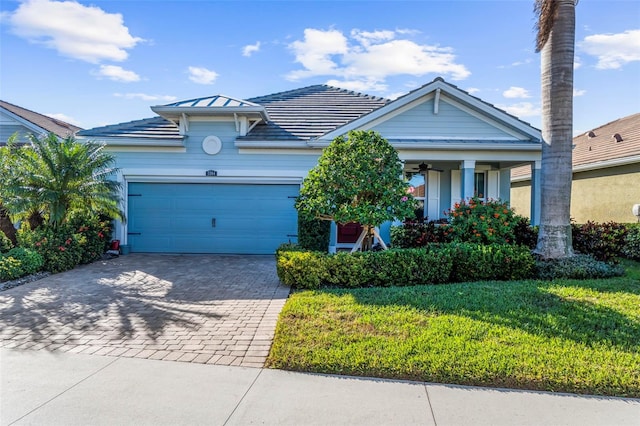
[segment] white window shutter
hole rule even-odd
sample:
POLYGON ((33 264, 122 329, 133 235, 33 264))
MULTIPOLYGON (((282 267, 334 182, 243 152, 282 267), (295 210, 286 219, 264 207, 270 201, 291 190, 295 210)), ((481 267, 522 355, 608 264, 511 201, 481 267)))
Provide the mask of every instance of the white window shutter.
POLYGON ((496 200, 500 198, 500 172, 491 170, 488 172, 487 195, 487 200, 492 199, 496 200))

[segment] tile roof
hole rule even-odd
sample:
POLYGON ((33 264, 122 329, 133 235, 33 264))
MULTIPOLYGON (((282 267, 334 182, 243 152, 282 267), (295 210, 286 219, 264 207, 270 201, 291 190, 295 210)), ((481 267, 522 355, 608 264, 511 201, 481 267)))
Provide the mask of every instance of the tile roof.
POLYGON ((40 128, 45 130, 47 132, 52 132, 59 137, 63 138, 74 134, 82 128, 71 124, 18 106, 4 101, 0 100, 0 106, 8 111, 40 128))
MULTIPOLYGON (((574 169, 579 168, 597 167, 599 164, 631 157, 640 157, 640 112, 626 117, 618 119, 573 138, 572 164, 574 169), (616 133, 622 139, 618 142, 615 137, 616 133)), ((512 178, 528 177, 530 173, 530 167, 519 167, 512 170, 512 178)))
POLYGON ((138 120, 85 130, 78 132, 79 136, 91 138, 116 138, 114 137, 125 138, 172 139, 180 140, 184 137, 180 135, 178 126, 172 122, 161 117, 157 116, 155 117, 138 120))
POLYGON ((248 99, 248 101, 265 107, 271 120, 267 123, 258 124, 247 136, 237 138, 241 140, 308 140, 322 135, 353 120, 379 108, 391 101, 387 99, 363 94, 327 85, 315 85, 297 89, 248 99))

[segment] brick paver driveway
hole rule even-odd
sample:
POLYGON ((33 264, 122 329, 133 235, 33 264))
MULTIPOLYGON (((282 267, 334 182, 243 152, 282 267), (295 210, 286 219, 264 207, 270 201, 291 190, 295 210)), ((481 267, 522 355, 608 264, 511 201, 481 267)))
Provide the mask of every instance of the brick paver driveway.
POLYGON ((262 367, 269 351, 277 318, 290 290, 280 285, 275 272, 274 256, 156 255, 132 254, 79 267, 74 270, 52 276, 0 293, 0 346, 7 348, 32 349, 217 364, 262 367))

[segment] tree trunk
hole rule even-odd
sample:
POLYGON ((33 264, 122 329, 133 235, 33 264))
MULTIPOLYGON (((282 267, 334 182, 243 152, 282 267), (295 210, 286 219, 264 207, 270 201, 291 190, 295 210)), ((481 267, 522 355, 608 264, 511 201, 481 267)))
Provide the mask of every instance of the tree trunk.
POLYGON ((550 35, 541 52, 542 128, 541 201, 540 232, 535 252, 543 258, 560 258, 573 256, 570 216, 570 208, 572 177, 572 137, 573 115, 573 78, 575 31, 575 0, 556 0, 557 4, 557 12, 550 35))
POLYGON ((16 231, 7 211, 0 205, 0 229, 12 242, 14 246, 17 244, 16 231))

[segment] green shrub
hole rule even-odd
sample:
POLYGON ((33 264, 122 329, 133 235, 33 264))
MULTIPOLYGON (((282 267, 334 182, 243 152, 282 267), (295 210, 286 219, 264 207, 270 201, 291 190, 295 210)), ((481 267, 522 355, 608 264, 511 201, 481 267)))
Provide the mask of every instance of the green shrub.
POLYGON ((9 251, 9 250, 13 248, 13 244, 12 242, 1 229, 0 231, 0 253, 4 253, 9 251))
POLYGON ((453 241, 486 244, 515 244, 515 227, 519 220, 507 203, 495 200, 484 201, 475 197, 467 201, 463 200, 455 205, 448 213, 450 220, 450 233, 453 241))
POLYGON ((543 260, 541 259, 536 259, 535 268, 536 277, 540 279, 550 280, 557 279, 591 279, 615 277, 624 275, 624 269, 618 265, 615 265, 597 260, 593 256, 584 254, 579 254, 568 258, 543 260))
POLYGON ((588 254, 593 256, 597 260, 608 262, 615 261, 615 258, 621 256, 625 244, 626 226, 615 222, 597 223, 590 221, 582 225, 572 224, 572 234, 574 250, 582 254, 588 254))
POLYGON ((534 258, 528 247, 508 244, 497 244, 487 245, 468 243, 453 243, 448 246, 453 252, 453 268, 451 282, 461 282, 487 280, 518 280, 533 277, 535 263, 534 258))
POLYGON ((326 267, 323 262, 324 254, 317 252, 282 251, 277 258, 277 270, 279 278, 283 284, 290 286, 293 288, 316 289, 320 287, 326 267))
POLYGON ((624 245, 622 251, 622 255, 630 259, 636 260, 640 260, 640 224, 627 224, 627 234, 624 241, 624 245))
POLYGON ((450 244, 433 244, 423 249, 393 249, 377 252, 338 253, 331 255, 318 252, 280 251, 277 260, 278 275, 284 284, 297 288, 315 289, 324 286, 350 287, 419 285, 463 281, 524 279, 533 276, 534 260, 528 248, 521 246, 507 245, 493 245, 487 246, 468 243, 452 243, 450 244))
POLYGON ((34 273, 41 269, 44 262, 42 257, 35 251, 21 247, 16 247, 5 253, 0 255, 0 280, 10 280, 34 273))
POLYGON ((112 222, 104 217, 80 215, 73 215, 70 219, 68 225, 69 232, 73 232, 73 237, 80 249, 81 257, 79 263, 84 264, 100 259, 109 247, 112 230, 112 222))
POLYGON ((443 243, 449 241, 449 226, 445 224, 438 224, 432 220, 427 222, 416 220, 405 221, 402 226, 391 226, 391 246, 397 248, 409 248, 424 247, 432 243, 443 243))
POLYGON ((23 271, 21 261, 15 258, 4 254, 0 254, 0 281, 4 281, 11 280, 18 278, 25 275, 23 271))
POLYGON ((398 286, 445 283, 449 281, 453 264, 452 252, 445 247, 434 245, 427 249, 393 249, 369 255, 368 269, 373 275, 370 281, 373 286, 398 286))
POLYGON ((315 251, 327 252, 329 244, 331 222, 326 220, 312 219, 308 219, 301 215, 298 215, 298 244, 305 249, 315 251))
POLYGON ((102 220, 97 216, 86 216, 72 215, 68 221, 54 229, 49 224, 44 224, 34 230, 24 223, 17 235, 20 246, 33 249, 43 257, 45 270, 55 273, 71 269, 82 263, 88 263, 99 259, 108 247, 111 231, 111 223, 107 220, 102 220))

